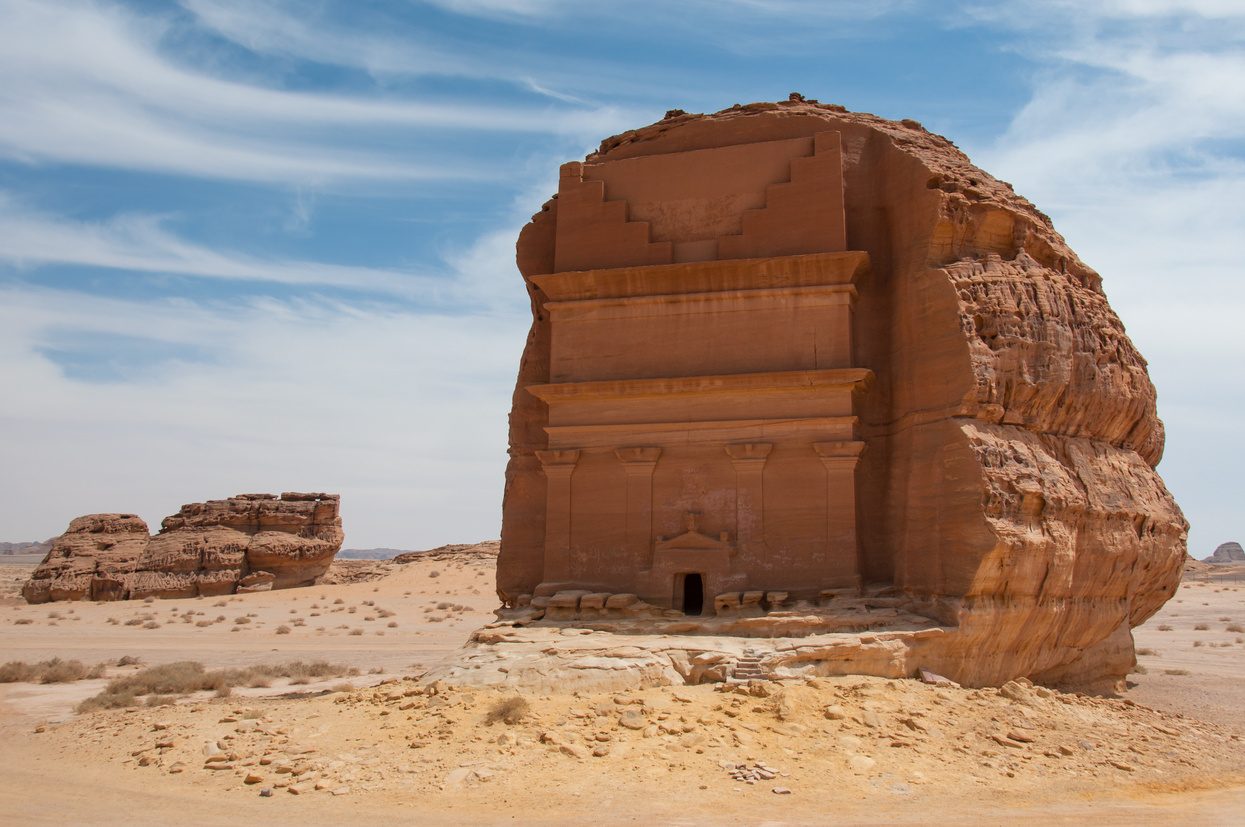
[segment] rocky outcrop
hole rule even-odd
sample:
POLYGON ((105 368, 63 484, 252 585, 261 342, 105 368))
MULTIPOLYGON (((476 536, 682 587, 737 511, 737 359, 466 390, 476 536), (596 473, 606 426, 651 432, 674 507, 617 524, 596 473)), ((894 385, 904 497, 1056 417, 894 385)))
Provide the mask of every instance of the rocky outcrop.
MULTIPOLYGON (((513 400, 498 590, 511 608, 551 590, 634 591, 624 580, 644 565, 620 565, 591 581, 574 573, 614 540, 580 531, 613 520, 618 534, 647 528, 647 479, 652 479, 652 521, 672 522, 678 505, 713 527, 685 542, 751 566, 749 588, 801 592, 817 585, 779 572, 823 567, 851 544, 861 584, 883 584, 951 632, 914 647, 905 667, 927 667, 967 685, 999 684, 1016 677, 1102 687, 1122 678, 1133 662, 1130 630, 1152 615, 1174 592, 1180 580, 1188 524, 1156 471, 1165 439, 1146 365, 1106 300, 1098 274, 1075 256, 1043 212, 974 164, 950 142, 911 121, 898 122, 797 99, 735 107, 712 115, 673 114, 660 122, 608 139, 582 163, 563 166, 561 190, 522 231, 516 252, 534 314, 513 400), (719 370, 696 386, 670 378, 707 373, 674 361, 660 321, 643 321, 645 336, 660 344, 642 373, 606 375, 635 361, 628 340, 593 339, 587 324, 653 307, 673 319, 671 294, 695 297, 828 290, 830 264, 864 253, 866 263, 838 280, 851 288, 850 367, 863 375, 852 391, 853 434, 805 437, 829 467, 855 460, 855 533, 823 546, 818 520, 809 518, 807 534, 776 533, 766 512, 766 536, 751 538, 767 552, 749 563, 743 541, 742 495, 781 478, 770 467, 806 461, 778 438, 746 438, 773 456, 748 489, 742 467, 753 460, 731 453, 738 473, 688 470, 680 481, 661 482, 663 464, 690 456, 680 443, 614 425, 623 406, 642 396, 710 399, 635 422, 744 420, 720 414, 738 395, 711 408, 712 381, 730 382, 751 393, 765 376, 767 393, 794 395, 771 372, 803 367, 757 364, 796 324, 738 327, 739 370, 719 370), (782 170, 787 146, 796 157, 757 196, 728 192, 718 199, 690 165, 700 153, 749 153, 782 170), (845 228, 805 243, 788 232, 841 180, 845 228), (705 191, 683 201, 672 189, 687 179, 705 191), (567 351, 572 341, 594 343, 586 357, 567 351), (841 179, 827 166, 841 152, 841 179), (548 560, 570 560, 551 577, 548 560), (547 505, 556 495, 560 511, 550 520, 547 505), (726 214, 740 204, 742 221, 726 214)), ((777 518, 793 522, 821 507, 811 495, 793 517, 776 512, 822 483, 809 473, 772 500, 777 518)), ((810 358, 817 369, 840 331, 812 324, 810 358)), ((747 414, 751 422, 788 422, 776 404, 772 414, 747 414)), ((657 553, 672 533, 654 529, 657 553)), ((808 371, 807 388, 831 381, 808 371)), ((848 526, 852 508, 831 517, 848 526)), ((629 560, 611 546, 606 560, 629 560)))
POLYGON ((1213 554, 1202 561, 1203 563, 1225 564, 1245 563, 1245 551, 1239 543, 1235 542, 1228 542, 1218 546, 1213 554))
POLYGON ((52 548, 23 587, 23 596, 30 603, 70 600, 112 600, 208 596, 310 585, 328 569, 343 540, 338 495, 287 492, 281 495, 245 494, 223 500, 184 505, 178 513, 163 520, 160 532, 150 537, 145 521, 132 514, 94 514, 73 519, 66 533, 52 541, 52 548))

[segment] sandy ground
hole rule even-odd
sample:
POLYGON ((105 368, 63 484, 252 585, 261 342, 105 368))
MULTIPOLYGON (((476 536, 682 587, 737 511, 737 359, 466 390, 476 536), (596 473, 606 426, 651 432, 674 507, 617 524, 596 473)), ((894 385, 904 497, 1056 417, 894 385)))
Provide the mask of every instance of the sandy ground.
POLYGON ((30 566, 0 564, 0 661, 76 658, 91 664, 135 655, 149 665, 193 658, 210 668, 324 659, 360 669, 360 676, 292 687, 281 681, 227 698, 193 697, 173 706, 74 714, 74 705, 103 688, 104 680, 55 685, 0 684, 0 811, 11 824, 93 823, 212 824, 240 821, 309 825, 398 820, 460 824, 532 823, 819 824, 946 820, 977 823, 1240 823, 1245 783, 1245 634, 1228 630, 1245 619, 1245 571, 1222 570, 1218 582, 1188 578, 1175 598, 1136 634, 1144 674, 1134 674, 1125 699, 1093 699, 1027 689, 973 691, 870 678, 765 683, 755 695, 719 692, 713 686, 652 689, 621 695, 533 696, 521 721, 487 723, 504 696, 446 689, 430 697, 411 679, 461 645, 471 630, 492 619, 491 566, 485 561, 425 560, 397 568, 382 580, 235 597, 141 603, 26 605, 15 594, 30 566), (743 764, 755 783, 730 775, 743 764))

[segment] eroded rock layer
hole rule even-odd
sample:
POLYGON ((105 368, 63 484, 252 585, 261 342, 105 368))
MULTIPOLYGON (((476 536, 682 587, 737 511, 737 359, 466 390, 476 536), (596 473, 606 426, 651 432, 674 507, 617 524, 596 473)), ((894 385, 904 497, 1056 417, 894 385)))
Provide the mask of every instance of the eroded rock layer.
POLYGON ((1130 632, 1175 593, 1185 552, 1187 523, 1156 471, 1165 441, 1145 363, 1107 302, 1099 276, 1069 249, 1049 218, 942 138, 919 126, 797 99, 736 107, 711 115, 678 115, 607 140, 582 163, 564 165, 559 192, 523 230, 516 251, 534 315, 513 400, 498 588, 505 603, 530 618, 580 595, 627 592, 664 612, 729 605, 718 593, 781 592, 820 606, 846 587, 895 596, 952 632, 911 647, 906 668, 928 667, 972 686, 1020 678, 1101 686, 1122 678, 1134 661, 1130 632), (819 316, 803 308, 833 303, 844 311, 819 316))
POLYGON ((343 541, 338 495, 288 492, 281 495, 245 494, 227 499, 184 505, 178 513, 163 520, 160 532, 150 537, 146 523, 134 514, 94 514, 74 519, 65 533, 54 540, 51 550, 23 587, 23 595, 29 603, 69 600, 112 600, 208 596, 310 585, 326 572, 343 541))

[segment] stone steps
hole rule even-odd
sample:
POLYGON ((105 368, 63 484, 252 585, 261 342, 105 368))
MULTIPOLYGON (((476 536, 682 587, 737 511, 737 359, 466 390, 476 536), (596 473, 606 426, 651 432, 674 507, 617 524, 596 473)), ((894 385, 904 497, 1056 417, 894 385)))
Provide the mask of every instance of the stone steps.
POLYGON ((752 654, 744 654, 735 661, 731 669, 730 677, 731 681, 743 682, 765 679, 768 675, 761 665, 764 656, 752 654))

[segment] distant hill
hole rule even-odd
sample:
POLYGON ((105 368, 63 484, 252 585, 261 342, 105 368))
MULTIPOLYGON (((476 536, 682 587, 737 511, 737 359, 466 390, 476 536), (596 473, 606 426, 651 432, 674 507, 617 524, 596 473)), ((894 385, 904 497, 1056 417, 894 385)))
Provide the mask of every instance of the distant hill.
POLYGON ((343 549, 335 555, 335 559, 378 560, 390 559, 400 554, 410 553, 409 550, 386 548, 375 548, 371 549, 343 549))
POLYGON ((52 540, 40 542, 0 542, 0 555, 33 555, 37 554, 46 555, 51 548, 52 540))

